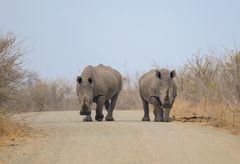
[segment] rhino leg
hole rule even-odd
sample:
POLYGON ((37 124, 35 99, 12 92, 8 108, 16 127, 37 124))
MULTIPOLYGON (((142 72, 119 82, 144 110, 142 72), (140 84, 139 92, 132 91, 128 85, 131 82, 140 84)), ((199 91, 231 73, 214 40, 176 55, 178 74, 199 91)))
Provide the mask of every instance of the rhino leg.
POLYGON ((142 121, 150 121, 149 113, 149 109, 148 102, 142 98, 143 105, 144 111, 144 115, 142 119, 142 121))
POLYGON ((164 115, 163 119, 164 117, 164 122, 168 122, 169 121, 169 117, 171 108, 164 108, 163 111, 163 117, 164 115))
POLYGON ((110 105, 110 104, 109 100, 106 100, 105 103, 105 108, 108 112, 110 105))
POLYGON ((156 113, 157 115, 156 108, 154 106, 153 113, 156 119, 156 113))
POLYGON ((163 117, 163 108, 160 106, 156 106, 158 107, 154 107, 156 108, 156 112, 154 121, 156 122, 160 122, 164 120, 163 117))
POLYGON ((113 111, 114 109, 118 98, 119 92, 111 99, 111 105, 109 107, 107 116, 105 118, 106 121, 114 121, 113 115, 113 111))
POLYGON ((91 122, 92 120, 92 119, 91 115, 87 115, 83 118, 83 122, 91 122))
POLYGON ((150 103, 154 105, 154 109, 153 114, 154 112, 155 117, 154 121, 157 122, 163 121, 163 107, 162 109, 161 104, 158 98, 154 97, 151 97, 150 101, 152 102, 150 103))
MULTIPOLYGON (((168 120, 169 116, 169 112, 168 114, 167 112, 163 107, 162 111, 163 109, 163 120, 160 121, 168 122, 169 118, 168 120)), ((156 119, 157 115, 157 110, 154 106, 153 113, 156 119)))
POLYGON ((102 121, 104 117, 103 113, 102 113, 105 100, 105 96, 100 96, 97 101, 96 111, 95 120, 98 121, 102 121))

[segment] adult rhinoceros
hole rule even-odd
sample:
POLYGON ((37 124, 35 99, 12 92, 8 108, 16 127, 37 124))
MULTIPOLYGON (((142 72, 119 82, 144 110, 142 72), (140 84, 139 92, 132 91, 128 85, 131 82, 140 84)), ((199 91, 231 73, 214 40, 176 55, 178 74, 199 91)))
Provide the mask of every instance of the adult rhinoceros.
POLYGON ((169 114, 175 99, 177 95, 177 89, 173 78, 177 75, 176 74, 175 71, 171 71, 171 72, 167 69, 164 68, 160 70, 151 70, 143 75, 140 79, 139 82, 139 90, 140 94, 143 104, 144 112, 144 116, 141 121, 150 121, 149 113, 149 109, 148 105, 149 103, 154 105, 154 109, 153 114, 154 112, 155 117, 154 121, 158 122, 161 121, 169 121, 169 114))
POLYGON ((108 121, 114 121, 113 115, 113 111, 115 107, 119 94, 122 88, 122 77, 120 73, 116 70, 110 67, 100 64, 100 65, 93 67, 95 66, 86 66, 81 75, 82 76, 77 76, 77 93, 80 105, 81 105, 80 115, 86 115, 86 117, 82 120, 85 121, 92 121, 91 112, 91 110, 93 102, 96 103, 96 111, 95 120, 99 121, 103 121, 104 116, 102 112, 104 104, 106 106, 105 107, 108 112, 107 116, 104 118, 108 121))

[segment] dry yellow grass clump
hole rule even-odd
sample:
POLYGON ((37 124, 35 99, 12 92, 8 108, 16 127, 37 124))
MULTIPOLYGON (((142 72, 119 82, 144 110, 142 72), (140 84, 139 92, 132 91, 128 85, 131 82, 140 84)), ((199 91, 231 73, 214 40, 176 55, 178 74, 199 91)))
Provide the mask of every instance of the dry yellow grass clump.
POLYGON ((28 132, 29 128, 23 123, 18 122, 13 120, 9 118, 4 115, 0 114, 0 147, 3 146, 9 145, 13 144, 13 141, 17 141, 23 139, 27 136, 28 136, 28 132))
POLYGON ((172 110, 172 117, 176 120, 187 122, 187 121, 194 122, 207 122, 216 127, 240 128, 240 113, 238 113, 232 109, 230 108, 225 104, 218 104, 216 103, 214 104, 207 101, 197 102, 199 103, 193 104, 185 100, 177 99, 172 110))

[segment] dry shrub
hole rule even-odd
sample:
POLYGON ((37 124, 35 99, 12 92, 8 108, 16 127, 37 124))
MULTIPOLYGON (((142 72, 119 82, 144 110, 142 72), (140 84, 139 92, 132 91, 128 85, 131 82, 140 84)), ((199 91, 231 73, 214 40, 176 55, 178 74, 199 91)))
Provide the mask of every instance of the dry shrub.
POLYGON ((14 141, 19 139, 28 135, 28 131, 29 129, 22 120, 17 120, 13 117, 19 110, 18 106, 21 99, 21 94, 20 90, 25 86, 24 81, 26 76, 26 71, 23 67, 23 55, 25 51, 22 47, 22 43, 18 41, 15 35, 11 33, 4 35, 0 36, 0 146, 7 145, 5 144, 11 143, 11 145, 14 141))
POLYGON ((240 126, 239 122, 240 102, 240 91, 239 87, 240 83, 240 53, 238 51, 229 53, 222 58, 217 57, 214 55, 209 54, 205 55, 201 55, 198 53, 186 64, 180 69, 177 77, 178 89, 178 96, 173 113, 178 117, 185 115, 200 115, 210 117, 212 118, 211 121, 214 126, 222 127, 225 126, 240 126))
POLYGON ((77 110, 78 106, 77 96, 76 93, 75 89, 75 85, 71 83, 66 80, 61 79, 51 80, 44 80, 40 79, 38 75, 36 73, 32 73, 27 77, 27 82, 24 87, 20 90, 21 95, 21 99, 19 103, 19 109, 24 112, 33 111, 47 111, 68 110, 77 110))
POLYGON ((22 81, 23 81, 25 72, 22 67, 23 51, 21 48, 20 44, 16 39, 16 37, 12 34, 8 34, 1 37, 0 38, 0 107, 8 108, 9 102, 18 98, 17 97, 16 95, 18 91, 18 88, 23 84, 22 81))
POLYGON ((15 36, 12 34, 8 34, 6 35, 0 36, 0 137, 5 136, 16 136, 21 134, 21 129, 19 125, 18 127, 18 124, 9 119, 12 114, 12 110, 11 106, 16 103, 19 98, 18 93, 19 88, 23 85, 23 81, 25 73, 24 69, 22 68, 23 50, 21 47, 21 43, 17 41, 15 36))

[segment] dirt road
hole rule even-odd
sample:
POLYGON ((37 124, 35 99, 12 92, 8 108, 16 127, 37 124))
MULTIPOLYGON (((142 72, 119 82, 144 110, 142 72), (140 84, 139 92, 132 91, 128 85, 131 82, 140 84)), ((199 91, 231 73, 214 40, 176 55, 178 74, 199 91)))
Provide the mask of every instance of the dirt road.
POLYGON ((12 146, 0 153, 0 160, 2 163, 17 164, 98 164, 156 164, 165 163, 169 164, 173 163, 184 164, 238 164, 240 163, 240 137, 231 135, 221 131, 212 128, 202 127, 196 124, 176 122, 165 123, 145 122, 141 122, 142 111, 115 111, 115 122, 82 122, 82 117, 79 116, 78 112, 48 112, 32 114, 29 121, 33 127, 40 127, 46 130, 48 136, 28 140, 23 142, 16 146, 12 146))

